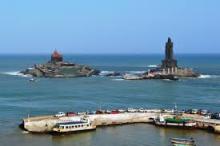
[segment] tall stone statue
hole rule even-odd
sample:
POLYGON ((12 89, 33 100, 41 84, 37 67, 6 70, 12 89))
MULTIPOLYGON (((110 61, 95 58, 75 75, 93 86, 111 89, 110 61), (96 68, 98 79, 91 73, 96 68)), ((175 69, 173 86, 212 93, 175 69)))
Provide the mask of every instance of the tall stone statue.
POLYGON ((173 59, 173 43, 170 38, 169 36, 167 43, 166 41, 165 57, 166 59, 171 60, 173 59))
POLYGON ((172 42, 170 37, 168 37, 168 41, 166 42, 165 51, 165 58, 166 59, 162 60, 162 64, 161 68, 165 68, 165 69, 169 68, 173 68, 177 67, 177 62, 174 58, 173 51, 173 42, 172 42))

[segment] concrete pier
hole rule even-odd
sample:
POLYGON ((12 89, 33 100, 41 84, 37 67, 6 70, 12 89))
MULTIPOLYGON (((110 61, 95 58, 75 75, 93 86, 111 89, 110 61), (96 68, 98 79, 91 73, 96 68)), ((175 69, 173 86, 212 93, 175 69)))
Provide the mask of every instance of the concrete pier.
POLYGON ((120 124, 135 123, 145 123, 152 122, 152 118, 156 118, 154 117, 158 114, 154 113, 119 113, 117 114, 104 114, 84 115, 79 115, 71 117, 66 116, 60 117, 51 116, 47 116, 31 117, 23 119, 23 125, 25 130, 32 132, 50 132, 54 126, 58 123, 64 122, 73 121, 77 120, 83 117, 85 117, 89 118, 89 120, 93 122, 93 124, 97 126, 114 125, 120 124))
MULTIPOLYGON (((160 112, 152 110, 148 110, 151 112, 128 112, 113 114, 91 114, 71 116, 65 116, 57 117, 53 115, 45 116, 41 116, 24 118, 23 121, 23 125, 24 129, 30 132, 43 133, 51 132, 53 127, 58 123, 68 122, 80 120, 82 118, 88 118, 96 127, 101 126, 125 124, 134 123, 153 123, 153 119, 154 119, 160 115, 162 115, 168 117, 173 117, 174 115, 173 113, 169 112, 160 112)), ((207 119, 206 117, 196 114, 185 114, 185 113, 181 116, 190 118, 197 123, 195 128, 204 129, 208 129, 220 134, 220 120, 211 119, 207 119)))

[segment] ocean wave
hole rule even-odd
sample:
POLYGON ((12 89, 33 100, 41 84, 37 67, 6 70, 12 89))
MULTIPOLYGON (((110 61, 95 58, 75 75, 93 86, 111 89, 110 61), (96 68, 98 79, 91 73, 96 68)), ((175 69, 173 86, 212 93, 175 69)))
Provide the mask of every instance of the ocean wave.
POLYGON ((113 71, 101 71, 99 74, 99 75, 104 76, 108 74, 113 74, 115 72, 113 71))
POLYGON ((123 81, 125 79, 119 78, 115 78, 117 79, 113 79, 111 80, 118 81, 123 81))
POLYGON ((155 68, 159 66, 158 65, 152 64, 150 65, 146 66, 148 67, 151 68, 155 68))
POLYGON ((140 71, 101 71, 99 74, 99 75, 104 76, 110 74, 118 73, 123 74, 142 74, 148 71, 142 70, 140 71))
POLYGON ((27 77, 31 77, 31 75, 25 75, 18 71, 11 71, 9 72, 3 72, 2 74, 14 76, 27 77))
POLYGON ((167 79, 161 79, 164 81, 171 81, 173 80, 167 79))
POLYGON ((198 78, 202 79, 213 78, 220 78, 220 75, 213 75, 201 74, 198 78))
POLYGON ((28 131, 24 131, 23 129, 22 134, 29 134, 29 132, 28 131))
POLYGON ((148 71, 125 71, 126 73, 133 74, 142 74, 148 71))

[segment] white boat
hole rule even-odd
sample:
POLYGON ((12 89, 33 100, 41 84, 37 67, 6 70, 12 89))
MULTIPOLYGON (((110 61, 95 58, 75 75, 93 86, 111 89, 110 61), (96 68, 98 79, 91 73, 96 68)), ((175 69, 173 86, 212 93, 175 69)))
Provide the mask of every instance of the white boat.
POLYGON ((148 109, 140 108, 139 107, 138 111, 144 113, 148 112, 148 109))
POLYGON ((110 114, 111 114, 111 111, 110 110, 106 110, 105 113, 110 114))
POLYGON ((119 114, 120 113, 123 113, 127 111, 123 109, 118 109, 119 114))
POLYGON ((57 112, 59 113, 55 114, 55 117, 62 117, 66 115, 64 112, 57 112))
POLYGON ((51 130, 54 132, 58 133, 62 133, 75 132, 79 131, 94 130, 96 129, 96 126, 93 124, 92 123, 89 119, 84 118, 79 121, 77 121, 65 122, 56 124, 56 126, 51 130))
POLYGON ((172 146, 196 146, 195 142, 193 138, 186 138, 188 139, 182 138, 172 138, 170 139, 172 146))
POLYGON ((133 112, 137 112, 139 110, 132 108, 128 108, 127 111, 133 113, 133 112))
POLYGON ((151 113, 161 113, 161 109, 146 109, 146 112, 151 113))

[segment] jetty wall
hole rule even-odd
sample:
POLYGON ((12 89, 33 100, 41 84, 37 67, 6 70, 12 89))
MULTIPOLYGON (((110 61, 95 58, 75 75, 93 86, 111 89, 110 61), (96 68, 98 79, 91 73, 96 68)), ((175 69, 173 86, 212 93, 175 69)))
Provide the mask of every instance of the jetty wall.
MULTIPOLYGON (((45 116, 30 117, 28 118, 23 119, 23 125, 24 129, 30 132, 43 133, 51 132, 54 127, 57 123, 69 122, 74 121, 80 121, 82 117, 83 118, 87 118, 96 126, 118 125, 120 124, 139 123, 150 123, 154 121, 152 120, 161 115, 165 117, 171 117, 175 116, 171 113, 145 112, 147 113, 141 112, 137 112, 133 113, 125 112, 127 113, 107 114, 99 114, 85 115, 67 116, 57 117, 53 115, 45 116)), ((196 128, 212 130, 216 133, 220 133, 220 120, 210 119, 208 119, 203 116, 196 114, 184 114, 181 116, 185 117, 189 117, 191 118, 197 123, 196 128)))
POLYGON ((23 119, 23 125, 25 130, 32 132, 48 132, 52 131, 52 129, 57 123, 75 121, 80 119, 81 118, 86 117, 93 122, 94 125, 98 126, 113 125, 131 123, 145 123, 152 122, 152 118, 154 118, 159 115, 157 114, 159 113, 121 113, 117 114, 104 114, 84 115, 79 115, 71 117, 66 116, 60 117, 50 116, 46 116, 32 117, 23 119))

